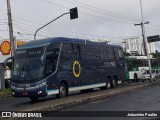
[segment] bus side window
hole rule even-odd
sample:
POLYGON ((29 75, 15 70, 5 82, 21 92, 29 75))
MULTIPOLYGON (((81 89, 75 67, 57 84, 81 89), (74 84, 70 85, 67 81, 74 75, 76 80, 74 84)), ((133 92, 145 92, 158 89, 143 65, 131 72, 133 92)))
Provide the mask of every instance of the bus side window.
POLYGON ((114 48, 114 50, 115 58, 118 59, 124 58, 123 50, 120 48, 114 48))
POLYGON ((81 55, 82 59, 100 59, 100 57, 98 56, 96 56, 96 52, 97 52, 99 51, 95 51, 95 47, 92 45, 81 45, 81 55))
POLYGON ((64 61, 73 59, 72 45, 73 44, 63 44, 63 47, 61 53, 61 59, 64 61))
POLYGON ((145 58, 144 62, 145 60, 145 67, 148 67, 148 62, 145 58))
POLYGON ((128 66, 128 70, 132 70, 132 61, 130 60, 127 61, 128 66))
POLYGON ((76 59, 81 59, 81 46, 78 44, 72 44, 72 49, 73 57, 76 59))
POLYGON ((97 46, 91 48, 93 49, 92 52, 93 57, 94 55, 93 59, 102 59, 103 57, 103 47, 97 46))
POLYGON ((58 59, 59 52, 59 48, 56 48, 47 52, 46 61, 46 69, 45 73, 47 76, 53 73, 56 69, 56 67, 58 59))
POLYGON ((122 48, 119 48, 119 56, 120 58, 124 58, 124 53, 122 48))
POLYGON ((104 59, 114 59, 114 57, 113 48, 109 47, 103 47, 103 55, 104 59))
POLYGON ((54 65, 53 60, 53 53, 46 56, 46 69, 45 74, 48 75, 52 73, 53 71, 53 63, 54 65))
POLYGON ((156 74, 160 73, 159 72, 159 70, 156 70, 156 74))

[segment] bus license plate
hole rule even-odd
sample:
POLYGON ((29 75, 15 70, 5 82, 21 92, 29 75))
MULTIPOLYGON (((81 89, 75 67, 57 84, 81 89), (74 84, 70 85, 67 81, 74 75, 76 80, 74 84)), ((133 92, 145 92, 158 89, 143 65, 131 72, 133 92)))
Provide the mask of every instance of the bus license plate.
POLYGON ((24 92, 24 93, 21 94, 23 95, 28 95, 28 92, 24 92))

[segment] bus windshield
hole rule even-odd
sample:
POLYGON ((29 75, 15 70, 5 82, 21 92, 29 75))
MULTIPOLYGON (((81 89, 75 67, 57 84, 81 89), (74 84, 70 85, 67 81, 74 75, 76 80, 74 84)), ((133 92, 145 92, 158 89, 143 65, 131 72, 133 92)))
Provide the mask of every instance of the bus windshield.
POLYGON ((42 61, 41 59, 44 52, 44 48, 37 48, 33 49, 21 50, 16 51, 15 58, 14 57, 14 62, 13 66, 14 64, 12 71, 12 79, 15 80, 32 80, 40 78, 44 75, 42 74, 43 70, 42 61))

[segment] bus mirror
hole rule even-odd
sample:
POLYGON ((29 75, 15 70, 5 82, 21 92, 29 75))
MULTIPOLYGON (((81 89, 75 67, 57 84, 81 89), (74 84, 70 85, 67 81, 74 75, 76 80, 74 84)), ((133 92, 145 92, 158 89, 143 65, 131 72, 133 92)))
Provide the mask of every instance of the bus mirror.
POLYGON ((7 66, 7 62, 10 60, 14 59, 14 57, 8 57, 10 58, 6 58, 4 61, 4 67, 6 67, 7 66))

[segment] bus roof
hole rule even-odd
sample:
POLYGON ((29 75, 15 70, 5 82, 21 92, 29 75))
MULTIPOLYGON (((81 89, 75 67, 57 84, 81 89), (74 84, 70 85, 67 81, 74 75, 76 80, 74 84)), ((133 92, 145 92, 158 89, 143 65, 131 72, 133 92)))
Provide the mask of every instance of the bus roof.
POLYGON ((73 43, 84 44, 97 45, 108 46, 121 47, 117 45, 113 45, 107 44, 103 42, 96 42, 88 40, 82 39, 69 38, 61 37, 55 37, 53 38, 49 38, 37 40, 33 40, 26 43, 18 47, 17 50, 20 49, 27 49, 40 47, 47 46, 50 44, 55 43, 71 43, 75 44, 73 43))

